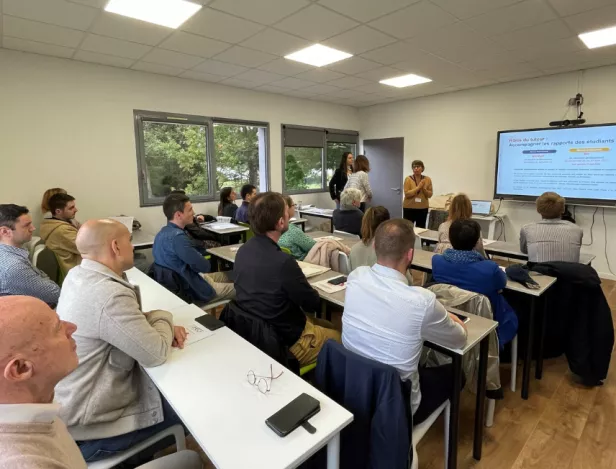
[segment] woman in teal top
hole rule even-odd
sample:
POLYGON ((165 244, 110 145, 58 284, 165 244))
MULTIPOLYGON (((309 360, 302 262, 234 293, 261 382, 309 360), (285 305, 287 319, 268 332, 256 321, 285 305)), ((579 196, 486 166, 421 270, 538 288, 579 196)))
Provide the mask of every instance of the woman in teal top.
MULTIPOLYGON (((293 257, 298 260, 303 260, 316 243, 316 241, 304 233, 300 227, 295 224, 289 224, 289 229, 284 233, 283 233, 278 242, 279 246, 289 249, 293 257)), ((287 204, 290 218, 295 217, 295 205, 291 197, 285 195, 284 197, 287 204)))

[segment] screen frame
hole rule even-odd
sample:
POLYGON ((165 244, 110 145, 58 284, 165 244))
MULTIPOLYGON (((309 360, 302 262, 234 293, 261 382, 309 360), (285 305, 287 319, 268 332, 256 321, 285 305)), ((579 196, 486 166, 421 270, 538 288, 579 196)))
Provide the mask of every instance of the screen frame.
MULTIPOLYGON (((568 130, 581 128, 602 127, 608 127, 612 126, 616 128, 616 122, 611 123, 595 124, 574 126, 548 127, 524 129, 514 129, 497 132, 496 149, 496 156, 494 182, 494 199, 501 200, 508 200, 524 202, 535 202, 538 196, 532 196, 500 193, 497 191, 500 145, 501 134, 553 130, 551 131, 568 130)), ((616 199, 593 199, 571 198, 565 196, 567 204, 572 205, 601 206, 612 207, 616 207, 616 199)))

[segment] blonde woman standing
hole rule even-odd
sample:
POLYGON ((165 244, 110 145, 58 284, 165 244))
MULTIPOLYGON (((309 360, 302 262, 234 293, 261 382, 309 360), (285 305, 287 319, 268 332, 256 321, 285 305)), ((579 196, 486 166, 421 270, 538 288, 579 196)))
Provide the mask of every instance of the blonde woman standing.
POLYGON ((429 199, 433 194, 433 188, 431 178, 422 174, 425 168, 424 163, 420 160, 414 160, 412 163, 413 174, 407 177, 404 182, 404 195, 403 208, 404 218, 410 221, 420 228, 425 228, 429 206, 429 199))
MULTIPOLYGON (((446 250, 452 248, 449 236, 449 231, 452 223, 457 220, 466 220, 471 219, 472 213, 472 205, 469 197, 465 194, 462 193, 455 196, 452 200, 449 210, 449 215, 447 220, 438 227, 438 243, 435 249, 435 253, 442 253, 446 250)), ((481 233, 474 250, 487 259, 488 258, 484 249, 481 233)))

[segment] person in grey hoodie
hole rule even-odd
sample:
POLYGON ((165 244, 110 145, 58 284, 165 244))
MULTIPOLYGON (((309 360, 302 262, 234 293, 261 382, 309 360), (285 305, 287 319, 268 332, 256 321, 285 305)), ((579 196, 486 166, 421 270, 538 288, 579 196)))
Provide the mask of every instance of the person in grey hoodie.
MULTIPOLYGON (((80 448, 86 462, 96 461, 127 449, 168 427, 181 422, 141 367, 153 367, 163 364, 169 356, 173 345, 183 348, 186 332, 182 327, 174 327, 172 314, 165 311, 142 312, 135 289, 127 280, 123 272, 133 267, 133 251, 128 230, 121 223, 110 220, 90 220, 81 227, 75 241, 83 261, 70 271, 64 281, 57 310, 61 319, 76 324, 79 330, 72 336, 76 340, 79 365, 76 370, 60 382, 56 389, 57 401, 63 406, 60 415, 80 448)), ((161 448, 152 447, 149 455, 161 448)))

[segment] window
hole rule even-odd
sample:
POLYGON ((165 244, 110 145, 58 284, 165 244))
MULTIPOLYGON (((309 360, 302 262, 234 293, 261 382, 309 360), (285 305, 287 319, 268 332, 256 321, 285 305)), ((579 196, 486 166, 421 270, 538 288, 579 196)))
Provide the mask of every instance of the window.
POLYGON ((173 115, 143 111, 134 111, 137 148, 138 171, 141 206, 161 205, 167 195, 174 190, 183 190, 196 202, 215 200, 222 187, 232 186, 239 192, 241 186, 247 183, 253 184, 263 191, 268 189, 268 125, 263 123, 235 121, 197 116, 173 115))
POLYGON ((287 193, 321 192, 328 190, 328 184, 335 170, 339 165, 342 153, 349 151, 355 155, 358 139, 358 132, 284 125, 282 126, 284 178, 283 191, 287 193))

